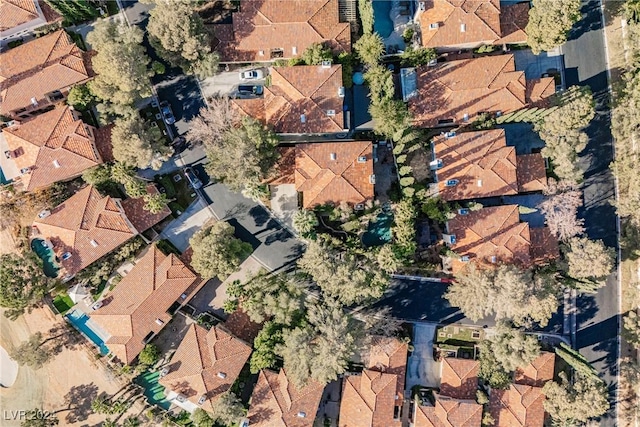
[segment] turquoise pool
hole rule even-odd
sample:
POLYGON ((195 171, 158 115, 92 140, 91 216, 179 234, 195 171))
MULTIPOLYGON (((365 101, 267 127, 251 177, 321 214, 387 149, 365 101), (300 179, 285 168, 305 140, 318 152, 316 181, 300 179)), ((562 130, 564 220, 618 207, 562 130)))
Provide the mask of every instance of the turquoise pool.
POLYGON ((38 257, 42 259, 43 263, 43 270, 45 275, 50 278, 54 278, 58 276, 59 267, 56 261, 54 251, 50 248, 48 246, 44 240, 39 238, 36 238, 31 241, 31 247, 38 257))
POLYGON ((392 237, 391 229, 393 222, 393 214, 389 212, 389 213, 382 212, 374 220, 370 221, 367 231, 362 236, 362 243, 368 247, 382 245, 391 241, 392 237))
POLYGON ((81 332, 99 348, 102 355, 106 355, 110 352, 104 341, 91 327, 91 319, 84 313, 76 309, 72 311, 65 316, 68 321, 77 329, 81 332))
POLYGON ((165 388, 164 386, 160 385, 158 381, 160 376, 160 372, 146 372, 136 377, 135 382, 144 388, 144 394, 147 398, 148 402, 151 404, 157 405, 164 409, 168 410, 172 403, 166 399, 165 388))
POLYGON ((378 33, 383 39, 389 37, 394 30, 394 25, 391 19, 390 14, 392 6, 392 1, 388 0, 373 0, 372 5, 374 13, 374 31, 378 33))
POLYGON ((10 183, 11 181, 6 179, 2 170, 0 166, 0 185, 2 185, 10 183))

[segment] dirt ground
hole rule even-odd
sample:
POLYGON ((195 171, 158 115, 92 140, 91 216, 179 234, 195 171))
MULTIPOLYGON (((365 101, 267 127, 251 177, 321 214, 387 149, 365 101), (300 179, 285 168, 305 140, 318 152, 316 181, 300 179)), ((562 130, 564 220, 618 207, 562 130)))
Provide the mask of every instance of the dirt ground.
MULTIPOLYGON (((37 408, 53 412, 58 411, 59 426, 72 425, 97 426, 105 419, 104 415, 92 414, 90 409, 91 401, 101 393, 115 394, 122 385, 103 368, 98 366, 90 352, 84 349, 76 350, 63 349, 55 358, 42 368, 37 370, 21 366, 15 383, 12 387, 0 390, 0 425, 5 427, 20 426, 20 420, 15 415, 19 411, 37 408)), ((31 334, 38 331, 47 331, 57 322, 63 321, 60 317, 56 317, 48 307, 38 308, 14 321, 7 320, 0 312, 0 343, 8 352, 15 346, 28 339, 31 334)))
POLYGON ((0 254, 6 254, 11 253, 15 251, 15 243, 13 237, 8 229, 3 229, 5 230, 0 230, 0 254))

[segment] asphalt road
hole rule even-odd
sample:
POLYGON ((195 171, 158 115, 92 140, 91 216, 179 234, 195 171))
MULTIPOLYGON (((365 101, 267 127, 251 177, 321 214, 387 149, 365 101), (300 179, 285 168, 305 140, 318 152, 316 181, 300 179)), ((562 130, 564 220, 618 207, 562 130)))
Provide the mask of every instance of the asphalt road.
MULTIPOLYGON (((609 100, 605 43, 600 10, 600 2, 596 0, 583 2, 583 20, 578 23, 570 35, 570 39, 563 47, 567 85, 586 85, 590 86, 597 100, 597 115, 587 130, 589 142, 581 157, 581 166, 585 171, 584 198, 584 207, 580 214, 584 218, 588 236, 593 239, 602 239, 606 245, 617 249, 617 220, 615 210, 611 203, 615 196, 615 186, 614 179, 608 167, 613 159, 613 144, 608 106, 609 100)), ((601 426, 616 426, 615 413, 615 392, 617 385, 618 354, 617 339, 619 319, 618 314, 618 274, 614 272, 607 280, 607 284, 594 295, 584 295, 578 298, 577 305, 578 310, 577 319, 576 348, 593 364, 610 388, 612 408, 601 420, 601 426)))

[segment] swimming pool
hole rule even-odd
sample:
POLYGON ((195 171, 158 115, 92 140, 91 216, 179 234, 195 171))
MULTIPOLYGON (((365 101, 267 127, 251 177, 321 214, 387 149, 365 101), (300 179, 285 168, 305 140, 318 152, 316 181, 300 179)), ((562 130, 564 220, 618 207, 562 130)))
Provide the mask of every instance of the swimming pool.
POLYGON ((68 321, 77 329, 81 332, 99 348, 102 355, 106 355, 110 352, 104 341, 91 326, 93 322, 86 313, 75 309, 65 316, 68 321))
POLYGON ((382 212, 377 216, 375 220, 370 221, 367 231, 362 236, 362 243, 368 247, 382 245, 391 241, 392 236, 391 229, 393 222, 393 214, 389 212, 389 213, 382 212))
POLYGON ((38 257, 42 259, 43 263, 43 270, 45 275, 50 278, 54 278, 58 276, 58 273, 60 268, 55 259, 55 254, 53 250, 48 246, 44 240, 39 238, 36 238, 31 241, 31 247, 38 257))
POLYGON ((390 16, 392 5, 392 1, 388 0, 373 0, 372 5, 374 13, 374 31, 378 33, 383 39, 389 37, 394 30, 394 24, 390 16))
POLYGON ((169 409, 172 403, 166 399, 165 387, 159 384, 160 372, 146 372, 136 377, 135 382, 144 388, 144 394, 147 398, 148 402, 153 405, 157 405, 165 409, 169 409))
POLYGON ((0 185, 8 184, 12 181, 7 179, 6 178, 3 172, 1 166, 0 168, 0 185))

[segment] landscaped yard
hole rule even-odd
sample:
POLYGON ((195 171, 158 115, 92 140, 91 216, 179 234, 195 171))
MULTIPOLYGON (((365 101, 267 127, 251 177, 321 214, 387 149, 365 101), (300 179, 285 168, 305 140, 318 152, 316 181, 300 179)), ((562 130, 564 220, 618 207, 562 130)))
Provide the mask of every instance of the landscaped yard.
POLYGON ((165 191, 166 196, 170 200, 169 207, 174 215, 177 216, 185 211, 197 197, 195 192, 189 185, 183 173, 181 172, 173 172, 173 173, 157 176, 156 180, 165 191))
POLYGON ((161 131, 164 136, 166 145, 168 145, 172 142, 169 138, 166 125, 158 108, 150 105, 138 111, 142 118, 150 123, 152 127, 157 127, 161 131))
POLYGON ((53 300, 54 305, 60 314, 64 314, 76 304, 72 300, 66 293, 62 293, 57 295, 53 300))
POLYGON ((484 331, 479 328, 470 328, 452 325, 437 328, 435 340, 436 344, 446 344, 458 346, 470 346, 472 347, 483 339, 484 335, 484 331))

